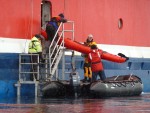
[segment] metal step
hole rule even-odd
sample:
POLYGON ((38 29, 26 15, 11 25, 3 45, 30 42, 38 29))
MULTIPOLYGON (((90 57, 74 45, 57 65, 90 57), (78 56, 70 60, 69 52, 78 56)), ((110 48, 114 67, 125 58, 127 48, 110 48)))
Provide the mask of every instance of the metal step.
POLYGON ((59 54, 55 63, 52 69, 50 74, 53 76, 58 66, 60 60, 63 54, 63 53, 62 49, 59 53, 59 54))
POLYGON ((71 63, 65 63, 65 65, 71 65, 71 63))
POLYGON ((73 72, 65 72, 65 74, 69 74, 73 72))

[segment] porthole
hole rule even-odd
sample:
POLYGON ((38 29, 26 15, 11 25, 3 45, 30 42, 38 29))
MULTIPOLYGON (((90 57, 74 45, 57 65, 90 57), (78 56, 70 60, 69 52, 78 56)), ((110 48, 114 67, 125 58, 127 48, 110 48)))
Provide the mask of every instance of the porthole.
POLYGON ((118 23, 118 28, 121 29, 123 28, 123 22, 122 18, 119 18, 118 23))

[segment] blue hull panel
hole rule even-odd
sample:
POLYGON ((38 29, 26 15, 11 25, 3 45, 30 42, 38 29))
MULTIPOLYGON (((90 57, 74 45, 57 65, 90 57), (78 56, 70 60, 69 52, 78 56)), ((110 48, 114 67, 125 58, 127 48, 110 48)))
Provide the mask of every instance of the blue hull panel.
MULTIPOLYGON (((129 62, 121 63, 115 63, 103 60, 103 63, 105 71, 106 76, 109 77, 117 75, 121 75, 132 74, 136 75, 141 78, 144 86, 143 92, 150 92, 150 82, 149 84, 150 78, 150 59, 139 59, 133 58, 128 61, 129 62)), ((1 96, 16 97, 17 92, 17 88, 13 85, 16 83, 17 83, 19 74, 19 54, 14 53, 12 54, 4 53, 2 54, 1 52, 0 57, 0 94, 1 96)), ((76 67, 81 79, 85 78, 84 77, 83 68, 83 58, 79 56, 76 56, 75 59, 76 67)), ((34 95, 34 86, 32 85, 24 85, 21 90, 21 95, 25 95, 23 96, 30 95, 34 95), (31 88, 26 88, 29 87, 31 88)), ((62 77, 62 70, 61 68, 62 66, 60 61, 58 75, 59 73, 59 79, 63 78, 62 77)), ((68 65, 67 70, 67 71, 70 70, 71 72, 71 66, 69 67, 68 65)), ((65 78, 67 80, 69 79, 69 75, 66 75, 65 78)), ((70 56, 66 56, 69 57, 65 59, 69 60, 67 61, 71 60, 70 56)))

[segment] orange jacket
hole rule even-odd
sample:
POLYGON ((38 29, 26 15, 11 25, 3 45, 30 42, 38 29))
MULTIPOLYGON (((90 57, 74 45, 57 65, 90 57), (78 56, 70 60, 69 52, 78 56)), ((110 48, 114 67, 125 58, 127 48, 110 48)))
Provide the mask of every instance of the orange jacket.
POLYGON ((103 70, 103 65, 101 61, 101 56, 103 51, 101 51, 98 49, 95 49, 91 50, 91 51, 88 55, 88 60, 91 64, 91 68, 93 72, 99 71, 103 70))
MULTIPOLYGON (((91 47, 92 45, 96 45, 96 42, 92 41, 93 42, 84 42, 84 45, 91 47)), ((84 57, 84 62, 87 63, 88 63, 88 55, 85 54, 84 57)))

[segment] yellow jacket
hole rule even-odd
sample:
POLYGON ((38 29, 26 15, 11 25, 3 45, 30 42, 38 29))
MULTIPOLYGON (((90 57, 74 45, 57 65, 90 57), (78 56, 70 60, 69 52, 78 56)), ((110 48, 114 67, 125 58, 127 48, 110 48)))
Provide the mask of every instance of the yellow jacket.
POLYGON ((93 45, 97 45, 96 42, 93 41, 86 44, 90 47, 93 45))
POLYGON ((40 40, 37 39, 39 38, 33 37, 30 42, 29 44, 28 51, 30 53, 38 53, 42 52, 42 46, 40 40))

